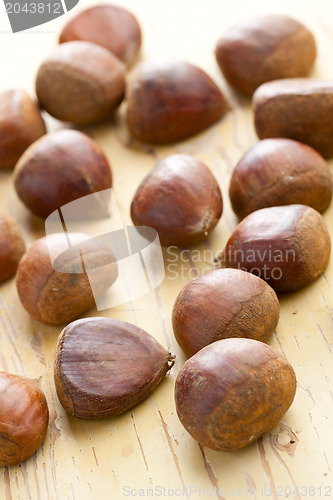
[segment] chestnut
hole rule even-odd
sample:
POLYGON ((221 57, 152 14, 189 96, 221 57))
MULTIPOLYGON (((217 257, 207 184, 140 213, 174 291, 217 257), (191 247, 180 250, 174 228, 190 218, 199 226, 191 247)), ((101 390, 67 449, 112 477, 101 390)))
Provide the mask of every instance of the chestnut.
POLYGON ((0 466, 3 467, 19 463, 29 458, 41 445, 45 437, 48 427, 49 415, 47 402, 43 392, 34 381, 20 376, 4 372, 0 372, 0 466))
POLYGON ((17 194, 23 203, 35 214, 41 217, 46 218, 55 210, 76 199, 102 190, 111 188, 112 182, 112 177, 109 163, 105 155, 97 143, 81 132, 73 130, 59 130, 59 131, 46 135, 31 145, 21 157, 14 170, 14 181, 17 194))
POLYGON ((16 283, 19 296, 23 306, 32 318, 49 325, 57 325, 70 322, 95 305, 95 298, 103 294, 117 278, 117 266, 114 255, 110 248, 97 238, 91 238, 87 235, 78 233, 55 233, 36 241, 25 254, 19 264, 16 277, 16 283), (53 262, 51 260, 50 251, 52 251, 53 262))
POLYGON ((221 256, 222 266, 241 269, 257 275, 266 281, 278 292, 283 292, 297 290, 309 284, 324 272, 328 264, 331 248, 330 237, 324 220, 320 214, 312 208, 301 204, 264 208, 249 214, 237 227, 229 239, 221 256))
POLYGON ((37 106, 25 91, 16 89, 0 93, 0 169, 13 168, 24 151, 36 140, 46 133, 46 128, 43 119, 37 106))
POLYGON ((231 338, 217 341, 205 347, 188 360, 177 376, 175 387, 175 397, 177 413, 182 424, 195 440, 211 449, 225 451, 234 451, 249 445, 274 427, 282 418, 292 403, 296 392, 296 378, 293 368, 284 356, 266 344, 253 339, 231 338))
POLYGON ((58 45, 49 55, 40 66, 36 80, 36 93, 42 107, 51 115, 59 120, 70 122, 80 125, 86 125, 104 120, 110 117, 123 100, 125 87, 125 72, 123 64, 109 51, 93 43, 82 41, 75 41, 58 45))
POLYGON ((316 43, 312 32, 305 26, 297 20, 285 15, 270 14, 247 19, 228 29, 220 39, 217 45, 215 55, 220 68, 228 82, 239 91, 250 96, 262 83, 272 80, 286 78, 307 76, 311 70, 316 57, 316 43))
POLYGON ((278 138, 273 138, 260 141, 244 154, 234 169, 229 186, 229 194, 233 210, 241 219, 252 212, 265 207, 293 204, 301 204, 310 206, 321 213, 329 206, 332 196, 332 176, 328 164, 320 154, 309 146, 290 139, 278 138))
POLYGON ((15 275, 17 268, 19 262, 26 249, 25 244, 21 230, 15 219, 4 211, 0 211, 0 282, 5 280, 15 275))
POLYGON ((333 111, 333 84, 331 80, 319 80, 307 78, 287 78, 262 84, 253 95, 252 104, 254 115, 256 133, 260 139, 279 137, 294 139, 307 144, 315 149, 326 158, 333 156, 333 122, 331 118, 333 111))
POLYGON ((217 224, 222 214, 222 196, 218 183, 208 167, 200 161, 190 156, 178 154, 169 156, 158 162, 152 171, 145 177, 135 193, 131 206, 131 215, 133 223, 137 226, 146 226, 154 228, 158 233, 161 244, 166 246, 171 245, 184 246, 196 244, 204 240, 217 224))
POLYGON ((54 369, 55 385, 59 399, 66 411, 77 418, 90 419, 99 419, 120 414, 147 398, 161 381, 174 364, 174 357, 169 353, 148 333, 136 326, 120 320, 96 317, 78 320, 66 326, 59 336, 56 349, 54 369))
POLYGON ((91 42, 99 45, 107 49, 113 53, 129 67, 137 57, 141 44, 141 30, 137 20, 133 14, 124 8, 114 5, 109 4, 107 5, 99 5, 91 7, 82 11, 67 23, 60 34, 59 43, 69 42, 78 40, 91 42))
POLYGON ((133 136, 143 142, 154 144, 167 144, 185 139, 201 131, 218 120, 228 110, 228 105, 222 93, 213 80, 203 71, 198 67, 184 61, 168 60, 146 61, 142 63, 135 69, 128 82, 126 93, 127 99, 127 123, 133 136))
POLYGON ((280 308, 276 293, 266 282, 254 275, 238 269, 219 269, 201 276, 187 284, 178 295, 173 308, 172 317, 173 330, 178 344, 187 355, 191 356, 207 345, 218 340, 233 337, 245 337, 267 342, 278 324, 280 308))

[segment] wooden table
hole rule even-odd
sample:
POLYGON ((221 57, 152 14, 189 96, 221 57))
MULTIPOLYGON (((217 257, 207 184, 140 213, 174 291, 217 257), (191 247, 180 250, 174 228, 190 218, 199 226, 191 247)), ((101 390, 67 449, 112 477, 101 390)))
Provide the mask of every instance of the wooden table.
MULTIPOLYGON (((305 289, 281 298, 281 318, 269 345, 285 354, 296 371, 298 386, 295 401, 281 423, 262 439, 239 452, 223 453, 201 448, 184 429, 176 416, 173 393, 175 378, 185 359, 173 336, 170 318, 174 300, 183 286, 200 272, 212 270, 214 254, 223 248, 236 223, 228 198, 228 184, 233 167, 244 152, 256 142, 250 102, 236 95, 223 80, 214 58, 215 43, 223 30, 241 17, 267 12, 285 12, 305 22, 314 32, 319 48, 313 77, 333 78, 333 4, 328 0, 280 0, 279 5, 262 0, 228 2, 224 0, 120 0, 116 3, 129 7, 136 14, 143 28, 144 41, 141 59, 165 56, 178 57, 199 65, 215 79, 230 100, 232 111, 220 122, 192 139, 171 146, 151 148, 130 140, 121 110, 112 122, 84 130, 95 138, 106 152, 112 165, 115 195, 125 224, 130 224, 129 206, 137 185, 159 159, 176 152, 194 155, 209 165, 218 180, 224 194, 224 214, 209 241, 195 248, 176 253, 176 257, 165 250, 166 279, 158 289, 130 303, 104 311, 90 310, 87 316, 102 315, 133 322, 149 332, 178 358, 176 364, 168 376, 147 400, 119 417, 97 422, 78 420, 67 415, 57 399, 53 379, 54 347, 61 328, 45 326, 30 319, 19 302, 14 278, 0 285, 0 369, 40 380, 50 408, 50 425, 44 444, 33 457, 18 466, 0 469, 0 499, 65 500, 178 497, 191 498, 317 498, 333 496, 333 448, 332 443, 333 399, 332 363, 333 317, 333 266, 329 265, 326 273, 305 289), (175 257, 181 270, 176 280, 172 265, 175 257)), ((57 35, 65 21, 65 16, 33 30, 12 35, 2 6, 0 25, 0 91, 19 86, 33 94, 35 73, 42 59, 55 44, 57 35)), ((30 214, 15 195, 10 171, 0 172, 0 204, 19 221, 28 244, 45 234, 44 222, 30 214)), ((323 214, 332 235, 333 205, 323 214)), ((61 125, 47 117, 49 131, 61 125)), ((74 13, 90 4, 81 0, 74 13)))

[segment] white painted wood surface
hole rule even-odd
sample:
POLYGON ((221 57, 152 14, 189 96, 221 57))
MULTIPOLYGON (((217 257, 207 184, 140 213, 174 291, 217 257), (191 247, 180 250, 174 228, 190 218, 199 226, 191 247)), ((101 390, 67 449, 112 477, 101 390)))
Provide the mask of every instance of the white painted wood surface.
MULTIPOLYGON (((184 430, 176 415, 173 394, 174 380, 185 359, 173 336, 170 317, 174 301, 181 288, 198 273, 212 269, 214 254, 222 249, 236 223, 227 195, 230 175, 240 156, 256 141, 249 101, 233 93, 220 74, 213 54, 216 41, 224 29, 242 17, 267 12, 285 12, 305 22, 314 32, 318 46, 318 58, 313 73, 314 77, 333 78, 333 3, 328 0, 282 0, 278 2, 236 0, 232 2, 223 0, 119 0, 118 4, 129 7, 137 16, 143 28, 144 42, 141 59, 165 56, 179 57, 199 65, 217 81, 231 102, 232 111, 219 123, 190 140, 167 147, 152 148, 130 141, 121 110, 112 122, 84 130, 95 138, 107 153, 113 168, 115 195, 125 223, 130 223, 129 206, 137 185, 158 159, 175 152, 192 154, 207 163, 215 174, 224 193, 224 213, 221 221, 207 243, 176 255, 164 250, 167 277, 159 289, 128 304, 102 312, 91 310, 86 316, 103 315, 133 322, 149 332, 177 357, 177 364, 149 399, 119 417, 97 422, 80 421, 67 415, 57 399, 53 381, 53 359, 55 343, 61 328, 45 326, 29 318, 20 304, 13 279, 0 285, 0 369, 38 379, 46 394, 50 410, 50 425, 44 444, 33 457, 20 465, 0 469, 0 499, 67 500, 176 497, 193 499, 206 498, 317 498, 333 496, 333 445, 332 432, 333 410, 332 352, 333 332, 333 267, 331 263, 324 275, 306 289, 281 297, 281 319, 269 345, 286 354, 296 371, 298 386, 295 401, 281 423, 262 439, 241 451, 227 454, 201 448, 184 430), (180 277, 174 279, 176 266, 180 277)), ((33 94, 35 73, 43 58, 56 42, 56 37, 65 21, 76 12, 92 3, 81 0, 73 13, 26 33, 11 34, 2 4, 0 12, 0 91, 19 86, 33 94)), ((0 172, 0 204, 19 221, 29 244, 45 233, 43 221, 29 214, 15 195, 10 171, 0 172)), ((333 210, 332 205, 324 216, 332 236, 333 210)), ((49 131, 60 126, 55 120, 47 118, 49 131)))

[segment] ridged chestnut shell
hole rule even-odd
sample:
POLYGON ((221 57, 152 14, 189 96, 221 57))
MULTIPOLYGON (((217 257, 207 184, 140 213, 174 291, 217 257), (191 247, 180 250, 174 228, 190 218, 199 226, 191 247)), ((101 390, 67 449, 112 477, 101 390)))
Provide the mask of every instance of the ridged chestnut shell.
POLYGON ((76 321, 66 326, 59 337, 56 349, 54 374, 57 393, 60 401, 67 412, 76 417, 86 419, 99 419, 120 414, 147 398, 164 377, 174 363, 173 358, 152 336, 138 327, 124 321, 107 318, 89 318, 76 321))

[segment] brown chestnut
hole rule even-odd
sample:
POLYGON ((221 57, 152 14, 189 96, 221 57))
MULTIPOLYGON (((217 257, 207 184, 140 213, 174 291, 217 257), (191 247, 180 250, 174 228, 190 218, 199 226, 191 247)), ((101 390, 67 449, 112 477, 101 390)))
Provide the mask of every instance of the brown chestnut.
POLYGON ((124 8, 114 5, 97 5, 84 10, 66 24, 61 33, 59 39, 59 43, 68 42, 78 40, 92 42, 101 46, 107 49, 113 53, 128 66, 132 64, 137 56, 141 45, 141 30, 137 20, 133 14, 124 8))
POLYGON ((261 139, 276 137, 285 137, 303 142, 314 148, 326 158, 333 156, 333 123, 332 119, 333 107, 333 82, 303 78, 294 78, 292 79, 283 79, 265 83, 258 88, 254 94, 252 101, 257 135, 261 139))
POLYGON ((117 267, 114 254, 103 241, 78 233, 55 233, 36 241, 25 254, 19 264, 16 277, 17 290, 22 304, 31 317, 49 325, 57 325, 71 321, 95 306, 95 297, 102 295, 117 278, 117 267), (52 260, 49 252, 52 251, 52 260))
POLYGON ((0 169, 9 168, 14 167, 16 163, 24 151, 36 140, 46 133, 46 128, 43 119, 37 106, 32 100, 27 93, 21 90, 11 90, 0 94, 0 169))
POLYGON ((161 244, 166 246, 171 245, 184 246, 196 244, 205 239, 218 223, 222 213, 222 195, 217 181, 207 166, 199 160, 187 155, 171 155, 158 162, 152 171, 143 180, 136 192, 131 205, 131 215, 133 222, 136 226, 145 226, 152 227, 158 232, 161 244))
POLYGON ((223 266, 241 269, 257 275, 269 283, 278 292, 292 291, 303 287, 315 280, 326 269, 329 259, 331 248, 330 237, 324 220, 320 214, 312 208, 304 205, 296 204, 262 209, 250 214, 239 224, 229 239, 221 257, 223 266))
POLYGON ((36 93, 42 107, 51 115, 60 120, 81 125, 86 125, 108 119, 124 98, 125 80, 125 73, 123 64, 109 51, 93 43, 81 41, 75 41, 59 45, 53 51, 44 61, 38 71, 36 82, 36 93))
POLYGON ((132 75, 128 83, 126 92, 127 100, 127 120, 129 128, 133 136, 143 142, 154 144, 165 144, 185 139, 201 131, 218 120, 227 111, 228 106, 222 93, 212 79, 201 69, 187 62, 175 60, 159 60, 157 61, 145 61, 138 66, 132 75))
POLYGON ((25 244, 21 230, 15 219, 8 214, 0 210, 0 282, 12 277, 16 272, 18 264, 25 251, 25 244))
POLYGON ((99 419, 120 414, 147 398, 161 381, 174 364, 174 358, 152 336, 135 325, 119 320, 107 318, 87 318, 70 323, 60 334, 56 349, 54 370, 55 384, 59 400, 67 412, 76 417, 86 419, 99 419))
POLYGON ((332 176, 328 164, 320 154, 310 147, 294 140, 281 138, 261 140, 256 144, 240 159, 233 172, 230 183, 229 194, 233 210, 241 218, 256 210, 267 207, 294 204, 302 204, 310 206, 320 212, 324 211, 331 202, 332 194, 332 176))
POLYGON ((208 273, 190 282, 182 289, 175 302, 172 314, 172 322, 174 334, 179 345, 187 355, 191 356, 207 345, 218 340, 233 337, 246 337, 265 342, 269 340, 278 323, 280 309, 278 300, 275 292, 266 282, 254 275, 238 269, 220 269, 208 273))
POLYGON ((248 445, 273 428, 283 417, 293 401, 296 389, 296 377, 293 369, 284 356, 264 343, 252 339, 232 338, 217 341, 205 347, 188 360, 177 376, 175 388, 176 409, 181 422, 194 439, 203 445, 215 450, 228 451, 235 451, 248 445))
POLYGON ((218 64, 228 82, 239 91, 247 95, 252 95, 256 88, 265 82, 277 79, 308 76, 316 57, 316 44, 312 32, 300 22, 288 16, 272 14, 248 19, 227 30, 218 42, 215 53, 218 64))
POLYGON ((20 159, 15 168, 14 173, 15 188, 20 199, 34 214, 46 218, 55 210, 76 199, 102 190, 111 188, 112 180, 110 166, 106 157, 98 144, 83 133, 73 130, 62 130, 46 135, 30 146, 20 159))
POLYGON ((23 377, 3 372, 0 372, 0 466, 2 467, 17 464, 29 458, 41 445, 45 437, 48 427, 49 415, 47 402, 43 392, 34 381, 23 377))

